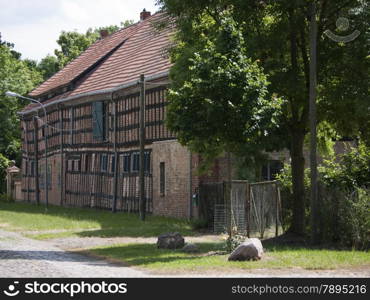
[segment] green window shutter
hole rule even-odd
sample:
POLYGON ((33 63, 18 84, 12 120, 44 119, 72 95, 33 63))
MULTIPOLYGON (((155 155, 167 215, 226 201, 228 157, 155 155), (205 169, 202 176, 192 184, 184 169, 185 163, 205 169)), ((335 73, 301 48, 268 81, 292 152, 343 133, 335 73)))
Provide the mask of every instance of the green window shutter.
POLYGON ((104 138, 104 124, 103 120, 104 120, 103 114, 104 114, 103 108, 103 104, 102 100, 97 102, 93 102, 92 110, 93 118, 92 117, 93 123, 93 138, 97 140, 103 140, 104 138))

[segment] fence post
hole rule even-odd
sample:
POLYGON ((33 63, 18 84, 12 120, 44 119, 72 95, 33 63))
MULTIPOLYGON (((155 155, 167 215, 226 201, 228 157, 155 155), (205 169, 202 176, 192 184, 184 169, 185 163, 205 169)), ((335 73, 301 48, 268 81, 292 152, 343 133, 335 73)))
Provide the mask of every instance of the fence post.
POLYGON ((278 185, 277 183, 275 184, 276 190, 275 196, 276 198, 276 213, 275 211, 276 218, 275 227, 276 225, 275 232, 275 237, 279 236, 278 235, 279 216, 279 210, 280 194, 280 190, 278 185))
POLYGON ((227 181, 224 181, 223 184, 223 190, 225 207, 226 219, 226 227, 229 239, 230 241, 232 237, 232 223, 231 204, 231 182, 227 181))
POLYGON ((250 195, 250 184, 248 181, 246 184, 246 197, 245 216, 247 223, 247 229, 246 227, 247 232, 247 236, 249 239, 250 235, 250 200, 251 202, 250 195))

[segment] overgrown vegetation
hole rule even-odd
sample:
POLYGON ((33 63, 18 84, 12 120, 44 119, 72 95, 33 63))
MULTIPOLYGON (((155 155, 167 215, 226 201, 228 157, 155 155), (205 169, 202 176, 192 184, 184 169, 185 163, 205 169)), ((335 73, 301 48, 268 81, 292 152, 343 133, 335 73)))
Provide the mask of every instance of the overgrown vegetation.
MULTIPOLYGON (((350 151, 337 157, 333 157, 330 159, 324 160, 323 165, 319 167, 319 189, 320 233, 322 242, 338 244, 342 246, 348 246, 360 249, 369 249, 370 243, 370 149, 363 144, 359 144, 358 147, 352 147, 350 151)), ((283 219, 286 230, 292 215, 292 183, 290 166, 286 165, 283 172, 278 176, 283 188, 282 192, 283 206, 283 219)), ((309 195, 310 184, 309 175, 309 169, 305 169, 305 185, 306 195, 309 195)), ((310 207, 306 206, 306 215, 307 220, 309 216, 309 208, 310 207)))
POLYGON ((9 165, 9 159, 6 157, 1 153, 0 154, 0 194, 4 192, 5 192, 6 188, 6 183, 5 179, 6 175, 6 169, 9 165))
POLYGON ((231 253, 233 251, 241 244, 245 241, 247 237, 244 235, 243 235, 235 233, 230 236, 228 236, 226 241, 225 244, 225 249, 226 251, 231 253))

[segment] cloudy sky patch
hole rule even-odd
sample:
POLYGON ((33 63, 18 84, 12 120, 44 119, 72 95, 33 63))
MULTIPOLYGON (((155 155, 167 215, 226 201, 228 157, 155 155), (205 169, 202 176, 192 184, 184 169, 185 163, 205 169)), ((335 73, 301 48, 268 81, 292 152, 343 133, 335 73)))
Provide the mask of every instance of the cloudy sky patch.
POLYGON ((54 54, 54 49, 58 48, 56 41, 59 35, 62 30, 69 31, 76 30, 79 32, 84 32, 89 28, 111 25, 119 25, 121 21, 130 20, 138 21, 140 12, 145 8, 153 13, 159 9, 155 5, 155 0, 43 0, 0 0, 0 30, 3 40, 11 42, 15 44, 15 50, 22 52, 22 58, 29 58, 39 60, 49 54, 54 54))

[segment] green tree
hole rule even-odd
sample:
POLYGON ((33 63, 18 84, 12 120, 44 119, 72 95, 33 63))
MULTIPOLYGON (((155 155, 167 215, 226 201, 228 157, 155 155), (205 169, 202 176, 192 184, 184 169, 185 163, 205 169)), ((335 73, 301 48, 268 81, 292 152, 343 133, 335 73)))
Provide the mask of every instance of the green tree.
POLYGON ((247 56, 246 45, 242 33, 233 19, 229 11, 224 11, 220 16, 219 25, 211 18, 204 16, 194 29, 197 33, 196 42, 191 39, 175 49, 172 54, 173 60, 177 62, 171 72, 174 85, 169 91, 169 105, 167 117, 167 123, 170 128, 177 132, 179 141, 202 155, 204 162, 203 166, 207 166, 216 157, 225 151, 243 154, 249 156, 254 156, 271 145, 271 132, 274 128, 274 123, 280 112, 280 100, 276 98, 273 102, 267 100, 267 80, 257 61, 253 61, 247 56), (189 71, 183 73, 184 68, 189 71))
POLYGON ((42 73, 44 81, 45 80, 46 80, 59 71, 59 64, 58 60, 55 56, 51 55, 48 55, 42 59, 41 60, 37 65, 38 70, 42 73))
POLYGON ((59 68, 62 68, 71 61, 77 57, 95 41, 98 37, 91 31, 93 30, 88 30, 85 34, 74 31, 70 32, 62 31, 57 41, 58 45, 60 46, 61 50, 56 49, 55 54, 58 60, 59 68))
MULTIPOLYGON (((305 206, 304 185, 304 159, 303 150, 305 137, 309 132, 308 120, 309 60, 310 62, 308 41, 309 23, 309 8, 310 0, 265 0, 261 1, 249 0, 205 0, 201 1, 159 0, 164 10, 175 19, 178 31, 175 49, 183 47, 182 54, 176 57, 172 73, 184 73, 177 76, 172 75, 174 90, 180 93, 184 77, 193 72, 187 67, 195 53, 196 46, 202 35, 209 35, 211 31, 198 31, 198 26, 206 18, 210 18, 220 27, 223 11, 232 9, 232 17, 240 26, 246 42, 247 55, 254 60, 259 60, 270 83, 268 87, 270 94, 275 94, 284 101, 282 108, 283 113, 273 134, 281 143, 277 146, 289 148, 291 157, 294 205, 292 222, 290 230, 298 234, 305 234, 304 215, 305 206)), ((335 1, 317 0, 318 44, 318 110, 319 122, 325 121, 340 134, 346 134, 364 139, 369 137, 369 119, 368 114, 369 92, 369 42, 369 4, 361 0, 341 0, 335 1), (335 31, 335 23, 339 16, 347 16, 350 21, 350 30, 358 29, 361 33, 358 38, 348 43, 337 43, 323 34, 327 30, 343 35, 351 32, 335 31), (346 112, 351 112, 350 118, 346 112)), ((215 120, 222 118, 224 112, 220 110, 215 120)), ((241 90, 245 87, 241 84, 236 84, 241 90)), ((189 118, 187 122, 192 123, 194 119, 189 118)), ((235 134, 230 127, 230 135, 235 134)), ((227 88, 224 93, 228 94, 227 88)))
POLYGON ((35 71, 34 69, 30 69, 27 62, 17 59, 13 56, 10 48, 4 45, 0 45, 0 100, 0 116, 2 129, 0 132, 0 152, 10 159, 16 159, 18 154, 17 151, 19 148, 19 120, 16 113, 26 104, 24 102, 13 97, 9 97, 4 94, 8 91, 13 91, 22 95, 26 95, 29 91, 33 89, 35 85, 41 82, 42 78, 39 72, 35 71))
MULTIPOLYGON (((0 118, 1 122, 0 141, 0 156, 2 157, 2 161, 11 160, 16 160, 19 164, 20 160, 20 132, 19 127, 20 125, 17 113, 26 103, 13 97, 9 97, 4 94, 8 91, 13 91, 20 94, 25 95, 39 83, 42 81, 41 74, 31 66, 33 65, 31 61, 23 61, 16 57, 12 51, 12 44, 8 43, 0 43, 0 118)), ((0 178, 1 182, 4 178, 0 178)))
POLYGON ((12 54, 14 58, 19 59, 21 58, 21 53, 18 52, 13 49, 14 47, 14 43, 12 43, 2 40, 1 35, 1 31, 0 34, 0 45, 5 46, 6 46, 10 49, 11 53, 12 54))

